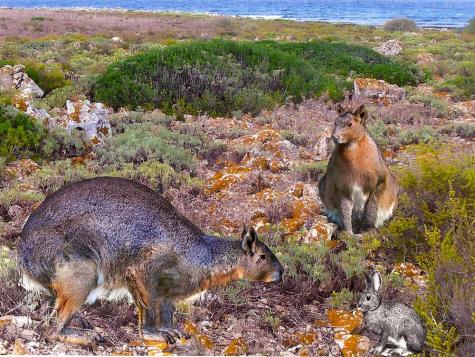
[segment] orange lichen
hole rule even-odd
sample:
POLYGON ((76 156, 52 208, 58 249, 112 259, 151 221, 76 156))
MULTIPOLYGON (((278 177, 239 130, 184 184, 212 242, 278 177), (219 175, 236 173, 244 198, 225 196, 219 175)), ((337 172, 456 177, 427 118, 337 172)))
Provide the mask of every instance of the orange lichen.
POLYGON ((20 95, 15 95, 17 96, 12 97, 11 101, 14 107, 15 107, 19 110, 24 112, 27 110, 28 106, 28 104, 24 98, 20 95))
POLYGON ((223 351, 223 355, 227 356, 231 356, 246 355, 248 350, 248 346, 245 340, 241 337, 240 338, 234 339, 231 342, 223 351))
POLYGON ((405 277, 409 277, 411 278, 415 276, 420 275, 421 272, 419 268, 418 268, 412 263, 400 263, 395 266, 394 271, 395 272, 400 274, 404 276, 405 277))
POLYGON ((97 136, 95 136, 91 139, 91 143, 94 145, 100 144, 101 142, 97 136))
POLYGON ((327 316, 332 326, 341 328, 348 333, 350 333, 361 327, 363 320, 363 316, 362 312, 358 310, 356 311, 348 311, 333 309, 327 311, 327 316))
POLYGON ((303 182, 297 182, 291 193, 293 195, 298 198, 300 198, 303 196, 304 188, 305 186, 303 182))
POLYGON ((352 334, 347 334, 343 332, 336 332, 335 335, 335 339, 337 343, 340 347, 343 357, 356 357, 365 356, 369 350, 371 346, 368 338, 364 336, 352 334))
POLYGON ((106 127, 102 127, 98 128, 98 131, 104 135, 107 136, 109 135, 109 129, 106 127))
POLYGON ((252 169, 245 167, 237 165, 233 165, 227 167, 222 170, 217 172, 209 181, 207 191, 209 193, 215 193, 225 189, 229 187, 229 186, 242 180, 252 169))
POLYGON ((24 355, 29 354, 28 352, 19 339, 16 339, 14 345, 12 353, 14 355, 24 355))
POLYGON ((315 202, 307 199, 303 199, 294 200, 294 205, 292 214, 292 218, 287 218, 281 221, 281 224, 284 228, 287 234, 293 233, 301 228, 307 220, 318 212, 318 208, 315 202))
POLYGON ((185 332, 191 336, 203 347, 210 350, 214 349, 214 343, 205 335, 198 330, 194 324, 188 321, 186 321, 183 328, 185 332))

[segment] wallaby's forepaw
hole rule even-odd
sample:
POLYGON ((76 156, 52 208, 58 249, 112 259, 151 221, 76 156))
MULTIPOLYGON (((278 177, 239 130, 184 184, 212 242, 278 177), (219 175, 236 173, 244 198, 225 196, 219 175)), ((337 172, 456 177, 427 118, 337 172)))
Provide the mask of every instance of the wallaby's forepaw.
POLYGON ((94 331, 86 331, 73 329, 69 328, 65 328, 59 333, 53 334, 49 339, 61 342, 72 344, 76 344, 86 346, 92 346, 104 341, 98 333, 94 331))

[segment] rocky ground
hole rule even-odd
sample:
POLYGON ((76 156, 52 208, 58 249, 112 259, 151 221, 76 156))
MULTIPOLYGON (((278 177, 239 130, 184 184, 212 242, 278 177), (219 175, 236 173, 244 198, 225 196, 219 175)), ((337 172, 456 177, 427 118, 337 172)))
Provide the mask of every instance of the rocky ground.
MULTIPOLYGON (((102 301, 79 312, 105 340, 94 346, 74 346, 48 340, 46 301, 28 295, 14 284, 0 286, 4 300, 0 326, 0 354, 67 354, 146 355, 174 354, 187 355, 241 355, 245 354, 319 356, 365 356, 376 342, 375 337, 361 331, 362 315, 355 309, 354 298, 345 304, 337 304, 330 292, 344 285, 360 292, 364 286, 361 278, 339 283, 337 273, 333 280, 316 283, 311 278, 297 279, 289 273, 281 284, 237 283, 227 288, 209 292, 197 301, 179 304, 176 317, 178 327, 192 336, 171 347, 156 341, 139 341, 134 307, 125 302, 114 305, 102 301)), ((299 105, 289 104, 254 117, 246 114, 228 118, 212 118, 208 116, 189 116, 168 122, 167 129, 173 132, 206 137, 215 144, 205 157, 200 157, 194 175, 195 184, 178 184, 158 189, 186 216, 207 232, 237 237, 244 223, 255 226, 263 240, 274 246, 291 239, 300 245, 307 245, 313 249, 324 247, 336 255, 347 248, 336 232, 336 227, 322 215, 322 207, 316 188, 332 148, 330 137, 336 112, 334 103, 322 98, 305 100, 299 105)), ((358 78, 353 91, 347 95, 343 105, 352 109, 365 103, 371 112, 367 127, 380 145, 384 156, 393 170, 406 166, 414 159, 413 145, 422 143, 452 146, 461 152, 474 152, 475 100, 453 100, 449 94, 430 85, 422 85, 410 91, 369 78, 358 78), (443 110, 413 99, 417 94, 434 96, 443 110)), ((97 150, 118 132, 118 127, 133 116, 125 109, 116 113, 102 104, 81 100, 68 100, 63 107, 47 111, 35 107, 34 98, 43 96, 43 91, 27 75, 22 66, 6 66, 0 69, 0 90, 15 90, 12 105, 41 121, 50 131, 59 126, 71 132, 79 128, 91 146, 87 154, 66 158, 67 164, 84 174, 95 175, 100 158, 97 150)), ((8 163, 0 188, 5 193, 15 189, 21 197, 40 197, 49 192, 49 183, 57 178, 36 176, 52 162, 39 164, 27 159, 8 163)), ((15 242, 25 221, 42 199, 25 199, 1 210, 0 256, 5 264, 15 265, 15 242)), ((392 264, 379 252, 358 263, 366 267, 378 267, 398 275, 403 281, 399 293, 388 289, 387 293, 409 303, 424 290, 426 274, 412 263, 392 264)), ((391 56, 398 52, 398 42, 381 45, 380 50, 391 56)), ((1 9, 0 14, 30 18, 33 13, 1 9)), ((86 13, 73 21, 80 21, 104 15, 86 13)), ((2 36, 15 33, 11 20, 2 36)), ((165 116, 158 111, 141 115, 165 116)), ((45 15, 54 19, 56 12, 50 11, 45 15)), ((70 171, 59 171, 61 179, 70 171)))
MULTIPOLYGON (((171 188, 164 193, 182 212, 206 231, 237 236, 243 223, 252 224, 269 239, 283 239, 291 235, 303 244, 316 245, 323 244, 338 250, 338 240, 334 239, 335 227, 321 215, 322 208, 316 189, 316 182, 324 170, 303 170, 307 165, 326 160, 331 149, 329 138, 335 113, 333 105, 323 101, 309 100, 297 106, 285 106, 256 117, 245 115, 239 118, 186 117, 185 121, 174 121, 170 128, 177 132, 201 132, 213 140, 221 143, 219 151, 210 158, 199 163, 198 176, 205 182, 201 190, 190 187, 171 188)), ((211 293, 195 303, 181 306, 177 315, 178 325, 193 337, 189 340, 181 340, 172 352, 180 354, 267 354, 347 356, 363 355, 375 341, 357 333, 362 318, 358 312, 332 309, 321 294, 321 287, 309 281, 298 282, 288 277, 282 284, 257 284, 247 285, 230 298, 230 292, 211 293)), ((33 312, 22 305, 26 298, 22 296, 17 305, 0 320, 3 341, 0 353, 25 354, 73 353, 78 354, 159 354, 163 345, 152 341, 138 342, 133 306, 125 304, 115 306, 101 302, 80 312, 106 340, 97 346, 76 347, 48 341, 43 310, 37 306, 33 312)), ((447 103, 458 115, 450 119, 437 118, 422 106, 413 106, 405 101, 398 88, 370 80, 360 80, 354 99, 345 101, 344 105, 352 107, 365 102, 370 104, 373 113, 369 126, 383 116, 392 116, 402 130, 428 124, 437 129, 457 121, 469 123, 474 121, 474 102, 447 103)), ((98 104, 70 102, 63 111, 63 116, 50 121, 62 126, 90 125, 90 139, 101 146, 96 134, 105 136, 103 127, 110 128, 109 118, 111 111, 98 104)), ((40 168, 28 159, 7 165, 9 179, 23 185, 23 190, 40 191, 41 187, 30 187, 28 177, 40 168)), ((8 209, 5 236, 11 242, 34 207, 24 207, 16 205, 8 209)), ((384 147, 384 154, 392 166, 402 165, 412 158, 404 145, 387 143, 384 147)), ((423 288, 424 274, 413 266, 400 265, 394 268, 411 283, 423 288)), ((442 141, 454 141, 467 150, 473 149, 473 140, 442 134, 442 141)), ((82 165, 87 169, 96 162, 93 153, 81 158, 75 158, 76 165, 82 165)), ((35 111, 28 102, 25 109, 34 115, 35 111)), ((387 140, 396 142, 397 138, 387 132, 387 140)), ((31 93, 30 89, 20 92, 19 97, 31 93)), ((375 263, 369 260, 364 263, 369 266, 375 263)))

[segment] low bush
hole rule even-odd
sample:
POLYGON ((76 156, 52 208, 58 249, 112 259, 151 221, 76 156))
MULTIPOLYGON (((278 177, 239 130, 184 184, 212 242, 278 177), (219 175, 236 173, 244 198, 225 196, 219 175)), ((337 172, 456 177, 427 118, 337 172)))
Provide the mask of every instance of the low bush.
POLYGON ((472 17, 469 21, 467 25, 464 28, 464 32, 470 33, 471 34, 475 34, 475 17, 472 17))
POLYGON ((45 137, 46 133, 44 129, 38 122, 27 115, 18 111, 11 107, 6 107, 0 106, 0 156, 6 158, 7 161, 17 159, 35 156, 39 153, 41 141, 45 137))
POLYGON ((441 100, 429 95, 425 95, 421 93, 416 94, 408 98, 411 103, 422 103, 425 107, 433 110, 438 117, 447 117, 449 113, 449 109, 447 103, 441 100))
POLYGON ((319 96, 325 93, 332 99, 339 99, 350 85, 346 78, 349 73, 380 78, 399 85, 416 84, 419 80, 412 67, 396 63, 372 50, 359 46, 323 42, 293 43, 281 43, 272 41, 242 42, 215 39, 211 41, 191 41, 149 51, 112 64, 92 88, 95 100, 104 102, 115 108, 124 107, 132 109, 139 107, 147 109, 159 108, 166 113, 182 117, 184 113, 196 114, 205 112, 213 116, 228 115, 237 112, 257 114, 263 109, 270 109, 289 100, 296 102, 307 96, 319 96))
POLYGON ((52 90, 66 86, 69 82, 65 77, 59 66, 53 65, 47 65, 43 63, 39 63, 29 60, 22 61, 26 68, 26 72, 30 78, 34 80, 35 82, 46 94, 52 91, 52 90))
POLYGON ((427 328, 427 343, 431 350, 431 355, 471 355, 475 346, 474 336, 475 328, 473 312, 475 308, 475 296, 473 292, 475 288, 473 257, 475 256, 475 214, 475 156, 471 154, 463 154, 447 145, 437 150, 427 146, 420 146, 415 149, 417 158, 415 164, 399 172, 400 182, 405 192, 400 197, 399 207, 394 218, 381 230, 385 248, 394 251, 399 260, 416 260, 428 274, 427 296, 420 296, 415 305, 416 309, 423 319, 427 328))
POLYGON ((456 100, 464 100, 471 99, 475 94, 475 76, 471 75, 472 76, 456 76, 452 78, 441 83, 438 87, 441 88, 447 89, 451 91, 451 97, 456 100))
POLYGON ((417 25, 414 20, 407 18, 397 18, 386 21, 383 26, 384 30, 393 32, 396 31, 413 31, 417 29, 417 25))
POLYGON ((419 128, 411 128, 400 130, 398 133, 398 139, 399 143, 403 145, 420 144, 424 144, 435 143, 439 138, 439 134, 436 129, 430 126, 423 126, 419 128))
POLYGON ((166 128, 149 123, 137 124, 130 124, 124 132, 107 139, 105 144, 95 149, 101 165, 120 169, 126 163, 132 163, 137 165, 149 160, 157 160, 167 164, 178 170, 193 170, 197 164, 192 150, 201 146, 201 141, 194 137, 169 131, 166 128))

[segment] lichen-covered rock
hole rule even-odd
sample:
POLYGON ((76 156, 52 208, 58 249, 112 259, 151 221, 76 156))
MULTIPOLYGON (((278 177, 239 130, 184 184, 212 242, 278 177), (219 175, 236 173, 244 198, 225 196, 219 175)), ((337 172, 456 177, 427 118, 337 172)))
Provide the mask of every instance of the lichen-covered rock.
POLYGON ((356 331, 362 326, 363 320, 363 315, 361 311, 347 311, 330 309, 327 313, 328 320, 334 329, 334 339, 340 348, 341 352, 344 357, 353 357, 366 356, 371 346, 370 341, 367 337, 357 334, 356 331))
POLYGON ((385 56, 395 56, 399 54, 400 54, 403 49, 402 43, 400 41, 392 39, 385 42, 380 45, 379 47, 375 48, 375 51, 385 56))
POLYGON ((386 105, 400 101, 405 98, 405 90, 395 85, 390 84, 383 80, 374 79, 370 78, 356 78, 354 82, 354 89, 355 95, 359 98, 370 99, 373 103, 377 103, 386 105))
POLYGON ((23 65, 17 65, 13 66, 7 65, 0 69, 0 91, 17 90, 19 95, 26 100, 33 100, 31 99, 42 97, 44 94, 43 90, 28 76, 23 65))
POLYGON ((304 243, 311 243, 316 242, 325 243, 331 240, 332 236, 337 229, 337 225, 333 223, 328 222, 327 217, 319 215, 319 216, 315 217, 313 225, 304 239, 304 243))
POLYGON ((112 109, 107 107, 101 103, 92 103, 87 100, 75 102, 68 100, 66 103, 66 129, 70 132, 73 130, 82 130, 86 133, 86 138, 91 141, 92 144, 98 144, 103 142, 106 137, 110 136, 111 132, 111 127, 108 118, 109 115, 113 113, 112 109))

